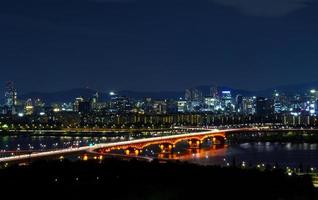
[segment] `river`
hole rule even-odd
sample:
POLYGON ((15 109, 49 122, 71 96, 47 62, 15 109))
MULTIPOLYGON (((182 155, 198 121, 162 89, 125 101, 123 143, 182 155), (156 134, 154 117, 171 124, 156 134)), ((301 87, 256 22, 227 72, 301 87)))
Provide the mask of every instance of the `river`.
MULTIPOLYGON (((220 165, 224 166, 229 165, 243 165, 250 166, 264 165, 268 164, 273 166, 277 165, 282 166, 295 167, 304 166, 302 167, 318 168, 318 144, 302 143, 297 144, 293 143, 284 143, 256 142, 254 143, 233 144, 223 145, 213 145, 209 148, 184 150, 180 152, 176 151, 172 154, 161 154, 160 157, 165 158, 178 159, 203 165, 220 165)), ((22 135, 20 136, 0 136, 0 145, 1 157, 9 155, 3 152, 18 151, 26 151, 30 150, 35 151, 45 151, 55 149, 67 148, 73 146, 85 146, 100 143, 114 142, 127 140, 129 138, 121 137, 84 137, 38 136, 30 136, 22 135)))
POLYGON ((269 165, 273 166, 288 167, 298 168, 300 166, 307 168, 318 168, 318 144, 301 143, 297 144, 293 143, 284 143, 257 142, 253 143, 234 144, 226 145, 215 145, 210 148, 204 149, 190 149, 183 153, 177 152, 171 155, 162 155, 160 157, 178 159, 203 165, 223 165, 221 166, 232 165, 259 166, 269 165))

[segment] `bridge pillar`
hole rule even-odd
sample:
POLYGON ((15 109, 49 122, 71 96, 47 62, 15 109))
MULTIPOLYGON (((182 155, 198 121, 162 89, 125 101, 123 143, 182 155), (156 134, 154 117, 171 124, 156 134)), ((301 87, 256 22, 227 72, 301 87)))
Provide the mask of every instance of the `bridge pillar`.
POLYGON ((143 151, 139 149, 126 149, 125 151, 125 155, 130 156, 128 155, 132 155, 139 156, 143 151))
POLYGON ((159 147, 161 151, 161 153, 173 153, 173 151, 175 147, 175 145, 173 144, 160 144, 159 147))
POLYGON ((212 140, 212 144, 224 144, 226 140, 226 137, 220 136, 215 136, 217 137, 213 137, 212 140))
POLYGON ((202 142, 201 140, 197 140, 193 141, 194 140, 189 140, 188 142, 190 150, 191 149, 197 149, 201 148, 202 142))

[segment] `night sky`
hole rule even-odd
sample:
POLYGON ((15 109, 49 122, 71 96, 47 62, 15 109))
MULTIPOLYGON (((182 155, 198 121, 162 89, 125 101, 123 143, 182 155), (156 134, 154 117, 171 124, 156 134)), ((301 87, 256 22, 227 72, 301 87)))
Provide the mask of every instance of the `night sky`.
POLYGON ((72 88, 87 87, 103 90, 117 89, 115 90, 127 89, 140 91, 181 90, 194 86, 216 84, 251 90, 256 90, 284 84, 318 81, 318 2, 314 0, 145 0, 0 0, 0 65, 1 73, 0 80, 1 92, 7 80, 12 80, 21 93, 32 91, 55 91, 72 88))

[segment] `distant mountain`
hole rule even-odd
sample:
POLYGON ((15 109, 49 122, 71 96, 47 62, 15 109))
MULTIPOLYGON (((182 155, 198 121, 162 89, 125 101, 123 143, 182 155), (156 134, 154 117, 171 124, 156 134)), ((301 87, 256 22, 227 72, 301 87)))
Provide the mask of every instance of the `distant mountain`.
MULTIPOLYGON (((316 82, 306 83, 302 84, 286 85, 278 86, 274 88, 270 88, 265 90, 255 91, 251 91, 239 89, 223 86, 217 87, 220 92, 223 90, 228 90, 232 91, 232 95, 235 96, 238 94, 245 96, 259 96, 270 97, 273 93, 274 90, 276 90, 287 95, 298 94, 296 93, 302 94, 312 89, 318 89, 318 81, 316 82)), ((39 98, 48 104, 56 102, 73 102, 77 96, 78 97, 82 96, 87 99, 93 96, 96 92, 96 90, 84 88, 78 88, 74 89, 50 93, 36 92, 29 93, 19 96, 19 99, 25 100, 29 98, 35 99, 39 98)), ((155 99, 177 99, 184 96, 185 91, 171 91, 149 92, 140 92, 127 90, 123 90, 118 92, 118 94, 136 99, 140 99, 148 97, 155 99)), ((210 90, 211 86, 203 85, 195 88, 203 92, 202 93, 206 96, 210 94, 210 90)), ((109 97, 108 93, 99 92, 101 99, 104 100, 108 99, 109 97)))
MULTIPOLYGON (((233 88, 225 86, 218 86, 217 88, 220 93, 222 92, 220 91, 227 91, 225 90, 231 91, 232 95, 235 96, 239 94, 243 95, 244 96, 251 96, 254 94, 251 92, 246 90, 238 89, 233 88)), ((204 85, 206 86, 201 86, 195 87, 199 90, 202 91, 203 95, 207 96, 211 94, 210 93, 211 86, 204 85)))
MULTIPOLYGON (((77 88, 79 89, 74 89, 56 92, 49 93, 37 92, 33 92, 25 94, 19 96, 19 99, 25 100, 29 98, 34 99, 40 98, 40 99, 49 104, 57 102, 74 102, 75 98, 82 96, 86 99, 87 99, 91 98, 95 93, 96 95, 96 90, 89 89, 83 88, 77 88)), ((173 92, 169 91, 157 92, 139 92, 133 91, 126 90, 122 91, 119 91, 118 94, 120 95, 138 99, 140 99, 148 97, 155 99, 176 99, 184 96, 184 92, 173 92)), ((109 93, 99 92, 100 98, 103 100, 107 100, 109 97, 109 93)))
POLYGON ((274 92, 272 91, 276 90, 281 93, 283 93, 287 95, 299 94, 303 94, 310 91, 312 89, 318 89, 318 81, 316 81, 314 82, 304 83, 298 84, 284 85, 278 86, 274 88, 270 88, 268 89, 255 92, 254 91, 255 95, 260 96, 269 96, 274 92))
POLYGON ((155 99, 177 99, 181 97, 184 97, 184 91, 169 91, 151 92, 139 92, 126 90, 124 91, 120 91, 119 94, 125 96, 134 98, 139 99, 146 98, 144 97, 149 97, 155 99))
MULTIPOLYGON (((34 99, 38 98, 49 104, 57 102, 73 102, 76 98, 81 96, 87 99, 91 98, 96 92, 96 90, 88 89, 84 88, 77 88, 79 89, 74 89, 56 92, 49 93, 37 92, 33 92, 22 95, 19 96, 19 99, 25 100, 29 98, 34 99)), ((184 97, 185 91, 170 91, 148 92, 143 92, 124 90, 117 93, 120 95, 125 96, 137 99, 142 99, 148 97, 155 99, 179 99, 180 97, 184 97)), ((248 92, 250 91, 233 89, 228 87, 221 87, 217 88, 221 91, 224 90, 231 90, 233 95, 241 94, 245 96, 248 96, 252 93, 248 92)), ((196 88, 199 89, 206 96, 210 94, 210 86, 200 86, 196 88)), ((108 93, 99 92, 100 98, 103 100, 107 100, 109 97, 108 93)))
POLYGON ((19 96, 19 99, 25 100, 29 98, 33 99, 37 99, 38 98, 47 103, 62 102, 74 102, 75 98, 79 97, 81 96, 85 98, 89 98, 93 96, 96 92, 96 91, 91 89, 87 89, 77 88, 79 89, 74 89, 56 92, 49 93, 37 92, 33 92, 29 93, 19 96))

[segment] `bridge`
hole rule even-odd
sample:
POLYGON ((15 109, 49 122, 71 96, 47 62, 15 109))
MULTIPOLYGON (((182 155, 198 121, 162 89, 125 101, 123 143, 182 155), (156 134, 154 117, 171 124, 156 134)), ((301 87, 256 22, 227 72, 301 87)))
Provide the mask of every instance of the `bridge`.
POLYGON ((124 142, 114 144, 110 145, 106 144, 98 144, 93 148, 89 149, 92 154, 94 151, 102 154, 109 153, 115 150, 120 150, 124 151, 126 155, 134 154, 138 156, 141 153, 146 149, 151 146, 156 145, 160 148, 162 153, 171 153, 178 143, 183 142, 187 142, 190 148, 200 148, 202 144, 205 140, 210 140, 213 144, 220 143, 224 143, 226 140, 226 133, 233 131, 237 131, 238 130, 210 130, 202 132, 177 135, 161 137, 157 137, 124 142))
MULTIPOLYGON (((65 149, 49 151, 45 152, 36 152, 23 155, 19 155, 8 157, 0 158, 0 163, 24 161, 34 159, 49 157, 63 156, 68 154, 91 153, 97 153, 104 154, 110 153, 114 150, 123 150, 126 155, 135 154, 133 155, 138 155, 143 152, 143 150, 152 145, 156 145, 160 148, 163 153, 171 152, 179 142, 188 142, 190 148, 200 148, 201 144, 206 140, 209 140, 213 143, 222 143, 226 141, 226 136, 231 133, 231 134, 250 133, 261 131, 273 131, 267 127, 263 127, 259 128, 241 128, 221 130, 215 129, 208 129, 204 131, 200 132, 196 132, 183 134, 178 134, 170 136, 156 137, 120 142, 109 143, 101 144, 97 144, 92 146, 78 147, 73 147, 65 149)), ((283 131, 295 131, 295 129, 289 129, 283 131)), ((308 129, 311 131, 313 129, 308 129)))

